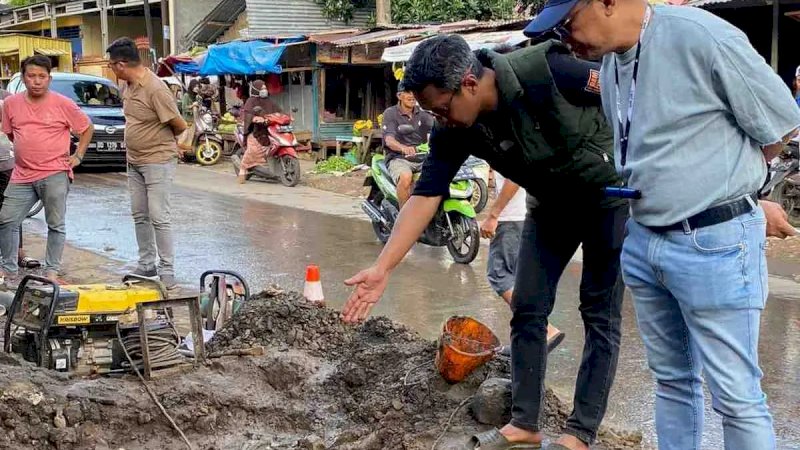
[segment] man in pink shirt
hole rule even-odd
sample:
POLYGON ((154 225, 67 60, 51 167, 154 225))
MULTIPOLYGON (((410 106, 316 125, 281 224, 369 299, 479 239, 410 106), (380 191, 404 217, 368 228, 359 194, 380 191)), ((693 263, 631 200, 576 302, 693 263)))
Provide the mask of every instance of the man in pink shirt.
POLYGON ((2 131, 13 141, 16 162, 0 214, 0 252, 2 256, 2 266, 7 284, 15 280, 18 269, 18 228, 33 205, 40 199, 44 206, 48 230, 45 264, 45 276, 53 280, 57 278, 60 268, 66 233, 65 219, 67 194, 73 174, 71 169, 80 164, 93 134, 93 127, 89 119, 71 99, 49 90, 51 65, 50 59, 44 56, 36 55, 25 59, 20 66, 26 91, 6 98, 2 112, 2 131), (70 157, 70 132, 80 135, 80 139, 76 153, 70 157))

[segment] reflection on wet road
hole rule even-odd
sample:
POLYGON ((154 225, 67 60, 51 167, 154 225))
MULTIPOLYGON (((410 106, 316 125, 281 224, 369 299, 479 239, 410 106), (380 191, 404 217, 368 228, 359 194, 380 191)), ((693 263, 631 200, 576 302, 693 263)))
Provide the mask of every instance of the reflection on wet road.
MULTIPOLYGON (((327 301, 334 307, 340 306, 349 294, 342 281, 373 261, 381 248, 367 222, 346 219, 289 208, 282 208, 260 202, 177 188, 173 200, 173 225, 176 235, 177 277, 187 284, 194 284, 202 271, 211 268, 226 268, 240 271, 257 290, 273 282, 294 289, 302 287, 305 266, 310 263, 320 264, 327 301)), ((486 248, 470 266, 453 264, 445 249, 417 246, 403 264, 394 272, 387 293, 374 312, 389 316, 412 327, 428 338, 435 338, 444 319, 454 314, 472 315, 490 326, 504 341, 508 341, 510 312, 503 302, 495 296, 485 281, 486 248)), ((123 269, 133 269, 137 253, 124 178, 121 174, 79 174, 70 194, 68 209, 68 243, 127 262, 123 269)), ((769 300, 762 326, 761 362, 765 372, 764 385, 769 397, 780 439, 779 449, 800 447, 800 300, 773 296, 769 300)), ((654 434, 653 411, 653 385, 647 369, 642 345, 637 333, 630 298, 626 298, 623 341, 617 377, 607 415, 607 423, 640 428, 651 438, 654 434)), ((583 329, 577 310, 579 263, 570 266, 561 284, 552 322, 567 333, 566 342, 549 358, 548 381, 563 395, 570 396, 583 342, 583 329)), ((708 408, 705 448, 717 449, 722 447, 720 418, 708 408)), ((43 232, 44 224, 39 220, 31 225, 43 232)))

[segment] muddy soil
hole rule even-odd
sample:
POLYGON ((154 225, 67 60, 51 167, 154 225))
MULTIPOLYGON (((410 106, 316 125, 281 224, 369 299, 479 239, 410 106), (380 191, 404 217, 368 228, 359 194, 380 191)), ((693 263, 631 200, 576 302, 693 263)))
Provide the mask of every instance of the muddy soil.
MULTIPOLYGON (((440 378, 433 365, 435 346, 404 326, 376 317, 357 327, 342 324, 336 311, 309 304, 297 293, 272 288, 253 298, 209 344, 210 351, 265 346, 265 356, 215 358, 198 368, 156 379, 150 383, 160 401, 197 449, 430 449, 439 438, 437 449, 462 449, 471 433, 484 429, 471 416, 468 401, 482 381, 491 376, 508 376, 508 360, 493 359, 460 384, 449 385, 440 378)), ((73 379, 63 374, 40 369, 9 355, 0 354, 0 428, 0 449, 173 449, 186 448, 135 377, 73 379)), ((641 435, 605 430, 597 449, 641 449, 641 435)), ((550 433, 558 429, 567 416, 568 408, 548 390, 543 422, 550 433)))

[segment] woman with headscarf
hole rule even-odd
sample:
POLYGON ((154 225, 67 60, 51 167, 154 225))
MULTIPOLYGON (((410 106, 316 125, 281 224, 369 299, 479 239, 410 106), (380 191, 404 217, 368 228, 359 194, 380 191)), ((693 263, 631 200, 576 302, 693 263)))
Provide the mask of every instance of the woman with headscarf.
POLYGON ((245 103, 243 108, 244 114, 244 126, 245 134, 249 135, 252 131, 252 120, 255 114, 255 108, 260 107, 262 115, 282 112, 281 108, 269 99, 269 93, 263 80, 257 80, 251 83, 250 96, 245 103))

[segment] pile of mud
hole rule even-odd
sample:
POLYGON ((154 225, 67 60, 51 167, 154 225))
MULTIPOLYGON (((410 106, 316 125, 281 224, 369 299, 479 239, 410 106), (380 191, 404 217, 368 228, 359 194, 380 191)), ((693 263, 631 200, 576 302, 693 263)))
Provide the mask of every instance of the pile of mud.
MULTIPOLYGON (((469 435, 484 428, 471 417, 468 402, 482 381, 491 376, 508 377, 508 361, 493 360, 457 385, 448 385, 434 369, 435 344, 422 338, 409 329, 384 318, 374 318, 357 327, 342 323, 336 311, 307 303, 300 294, 272 288, 254 297, 208 344, 211 352, 262 345, 268 350, 262 357, 225 357, 212 360, 200 369, 152 381, 152 389, 197 449, 430 449, 438 438, 437 449, 462 449, 469 435)), ((0 410, 0 422, 6 432, 0 434, 0 448, 125 449, 185 448, 138 383, 130 377, 70 380, 7 358, 0 360, 0 398, 6 407, 0 410)), ((556 431, 564 422, 569 409, 548 391, 543 422, 550 431, 556 431)), ((596 448, 619 449, 641 448, 640 437, 609 433, 596 448)))

